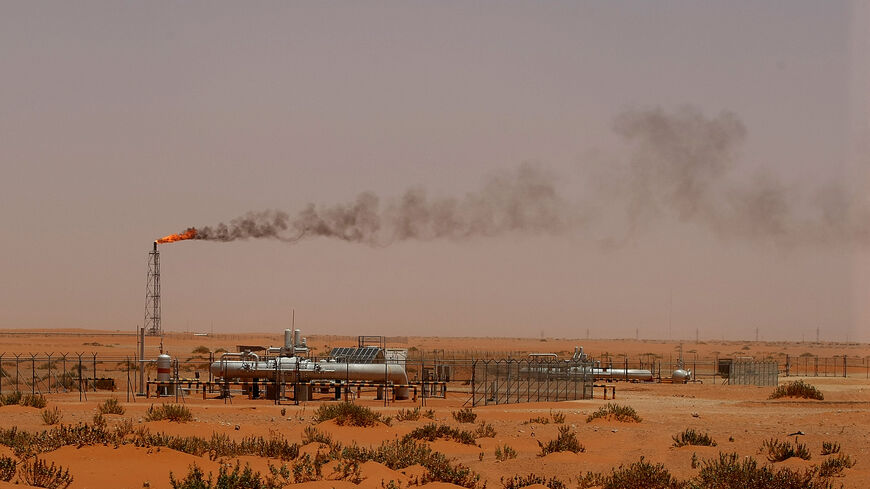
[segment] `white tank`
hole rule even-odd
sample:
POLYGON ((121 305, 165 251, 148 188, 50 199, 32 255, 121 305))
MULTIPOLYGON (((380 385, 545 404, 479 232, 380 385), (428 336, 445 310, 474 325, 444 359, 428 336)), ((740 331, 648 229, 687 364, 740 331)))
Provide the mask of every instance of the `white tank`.
POLYGON ((691 371, 680 369, 678 369, 672 372, 672 382, 679 382, 684 383, 688 381, 691 377, 691 371))
POLYGON ((171 379, 171 363, 172 361, 170 355, 163 353, 165 354, 160 354, 157 358, 157 380, 163 382, 169 382, 171 379))
POLYGON ((290 349, 294 346, 293 339, 293 331, 290 329, 285 329, 284 332, 284 345, 285 349, 290 349))
POLYGON ((301 339, 301 330, 297 328, 294 332, 294 336, 293 343, 294 346, 302 344, 301 339))
MULTIPOLYGON (((158 355, 156 363, 157 365, 157 382, 171 382, 172 361, 171 357, 166 353, 158 355)), ((158 390, 161 395, 169 395, 174 393, 174 389, 172 385, 158 385, 158 390)))

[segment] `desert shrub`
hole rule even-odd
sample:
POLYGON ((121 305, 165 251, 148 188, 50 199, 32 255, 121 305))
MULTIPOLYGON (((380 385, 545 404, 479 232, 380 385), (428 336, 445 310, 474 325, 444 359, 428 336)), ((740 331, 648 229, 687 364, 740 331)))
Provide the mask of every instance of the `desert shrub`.
POLYGON ((115 435, 119 438, 123 438, 132 433, 133 433, 133 423, 131 418, 125 418, 116 424, 114 428, 115 430, 115 435))
POLYGON ((580 488, 599 486, 603 489, 626 489, 631 488, 654 489, 680 489, 686 487, 685 483, 680 481, 670 474, 663 464, 652 464, 645 461, 642 456, 639 461, 631 464, 627 467, 623 465, 611 470, 610 474, 606 475, 596 474, 587 474, 586 478, 582 477, 578 480, 580 488))
POLYGON ((526 476, 515 475, 511 478, 507 478, 502 477, 500 481, 504 489, 518 489, 535 484, 540 484, 552 489, 567 489, 566 484, 557 478, 555 477, 548 478, 533 473, 526 476))
POLYGON ((622 422, 640 422, 643 420, 632 407, 619 405, 614 403, 608 403, 587 417, 587 423, 599 418, 606 419, 611 419, 622 422))
POLYGON ((585 448, 578 440, 575 433, 571 431, 570 427, 562 425, 559 429, 559 433, 556 439, 550 441, 545 444, 539 441, 538 442, 541 452, 539 456, 544 456, 550 453, 561 452, 569 452, 578 453, 585 452, 585 448))
POLYGON ((540 416, 539 417, 531 418, 527 421, 523 422, 523 424, 538 424, 545 425, 550 423, 550 419, 546 417, 540 416))
POLYGON ((826 441, 822 443, 822 448, 821 455, 828 455, 832 454, 839 453, 841 447, 840 447, 839 443, 835 442, 830 442, 826 441))
POLYGON ((16 390, 0 397, 0 405, 15 405, 19 404, 22 398, 22 393, 16 390))
POLYGON ((228 350, 222 347, 218 347, 214 352, 215 353, 224 353, 228 352, 228 350))
POLYGON ((824 398, 823 394, 814 386, 801 380, 790 382, 779 386, 770 394, 769 399, 775 399, 785 397, 793 397, 810 399, 823 400, 824 398))
POLYGON ((414 465, 421 465, 428 471, 419 482, 423 484, 430 482, 446 482, 472 489, 478 487, 480 477, 464 464, 454 463, 443 454, 432 450, 427 444, 406 437, 399 440, 385 442, 376 448, 365 448, 354 445, 343 449, 340 456, 344 461, 355 461, 359 462, 374 461, 384 465, 393 470, 399 470, 414 465))
POLYGON ((452 412, 452 417, 457 421, 461 423, 475 423, 477 416, 477 414, 473 412, 472 408, 464 408, 460 410, 452 412))
MULTIPOLYGON (((266 476, 265 481, 259 472, 254 472, 248 463, 242 470, 237 460, 231 472, 225 464, 220 466, 217 479, 214 483, 211 472, 205 479, 204 474, 195 464, 189 467, 188 473, 185 478, 180 481, 175 479, 170 471, 170 483, 174 489, 277 489, 283 487, 285 481, 280 481, 266 476)), ((270 465, 273 475, 280 474, 270 465)))
POLYGON ((303 431, 302 444, 305 445, 316 442, 321 443, 328 445, 333 445, 333 441, 330 435, 326 433, 319 431, 316 427, 312 426, 306 426, 303 431))
POLYGON ((435 413, 434 409, 429 409, 425 411, 424 411, 422 415, 426 418, 434 420, 435 418, 435 413))
POLYGON ((806 445, 801 443, 796 440, 794 445, 788 441, 781 442, 775 439, 768 439, 763 444, 763 448, 767 449, 767 457, 770 462, 780 462, 793 457, 797 457, 806 460, 811 460, 811 455, 806 445))
POLYGON ((102 429, 106 428, 107 422, 105 418, 102 413, 98 412, 92 416, 92 422, 94 426, 102 429))
POLYGON ((496 431, 492 425, 482 420, 474 433, 477 438, 494 438, 496 435, 496 431))
POLYGON ((146 413, 145 420, 150 421, 167 420, 175 422, 184 422, 191 421, 193 417, 192 413, 186 406, 173 404, 162 404, 160 407, 150 406, 146 413))
POLYGON ((21 405, 28 406, 40 409, 45 408, 47 404, 47 402, 44 396, 40 394, 33 395, 29 394, 24 396, 20 403, 21 405))
POLYGON ((381 420, 381 415, 369 408, 345 401, 345 402, 330 404, 323 404, 314 412, 314 420, 318 423, 332 419, 339 425, 362 426, 360 427, 373 426, 381 420))
POLYGON ((819 467, 819 477, 829 477, 841 475, 844 469, 851 468, 856 463, 849 455, 837 454, 836 456, 828 458, 821 463, 819 467))
POLYGON ((192 353, 197 354, 207 354, 211 353, 211 350, 207 347, 203 345, 199 345, 192 350, 192 353))
POLYGON ((396 420, 401 421, 418 421, 421 417, 421 408, 417 407, 409 410, 404 409, 400 409, 396 415, 396 420))
POLYGON ((517 457, 517 452, 513 448, 506 444, 504 446, 500 446, 496 447, 495 454, 495 458, 500 461, 504 461, 509 459, 513 459, 517 457))
POLYGON ((718 459, 704 461, 698 475, 691 483, 692 489, 729 489, 733 488, 750 489, 829 489, 831 484, 815 479, 816 470, 812 469, 802 472, 785 468, 776 470, 771 466, 765 466, 759 467, 758 462, 752 457, 741 458, 737 453, 720 453, 718 459))
POLYGON ((476 439, 475 434, 469 431, 463 430, 446 425, 438 425, 435 423, 429 423, 414 430, 406 435, 402 440, 418 440, 433 441, 440 438, 456 441, 460 443, 472 445, 476 444, 476 439))
POLYGON ((565 414, 559 411, 555 411, 555 412, 551 410, 550 415, 553 420, 554 424, 562 424, 565 422, 566 418, 565 414))
POLYGON ((0 456, 0 481, 8 482, 14 477, 16 472, 17 464, 16 460, 10 457, 4 456, 0 456))
POLYGON ((23 461, 19 469, 19 479, 26 484, 33 486, 51 489, 65 489, 72 483, 73 479, 68 470, 60 466, 56 466, 53 461, 49 466, 44 460, 40 460, 36 456, 23 461))
POLYGON ((58 423, 62 417, 60 410, 56 407, 50 409, 46 409, 42 410, 41 416, 43 421, 45 425, 54 425, 58 423))
POLYGON ((702 434, 690 428, 676 435, 671 436, 674 440, 673 447, 680 447, 689 445, 698 446, 715 446, 718 444, 706 433, 702 434))
POLYGON ((98 408, 100 414, 116 414, 123 415, 125 412, 125 408, 122 406, 120 404, 116 398, 110 398, 103 402, 98 408))

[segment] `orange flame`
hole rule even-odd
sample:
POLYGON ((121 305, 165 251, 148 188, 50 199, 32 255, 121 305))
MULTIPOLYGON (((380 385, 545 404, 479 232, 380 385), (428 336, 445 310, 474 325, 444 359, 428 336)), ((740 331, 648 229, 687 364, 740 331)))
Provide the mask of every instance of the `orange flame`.
POLYGON ((155 241, 160 244, 192 239, 196 238, 197 233, 195 228, 188 228, 187 230, 181 233, 177 234, 172 234, 161 238, 155 241))

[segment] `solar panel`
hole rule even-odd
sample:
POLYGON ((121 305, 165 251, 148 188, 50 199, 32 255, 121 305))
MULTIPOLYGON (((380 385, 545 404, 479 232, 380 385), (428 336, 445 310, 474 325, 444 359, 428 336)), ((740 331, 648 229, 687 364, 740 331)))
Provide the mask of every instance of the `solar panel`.
POLYGON ((378 347, 364 347, 360 348, 352 347, 336 347, 331 350, 330 357, 340 362, 355 363, 372 363, 376 358, 381 349, 378 347))

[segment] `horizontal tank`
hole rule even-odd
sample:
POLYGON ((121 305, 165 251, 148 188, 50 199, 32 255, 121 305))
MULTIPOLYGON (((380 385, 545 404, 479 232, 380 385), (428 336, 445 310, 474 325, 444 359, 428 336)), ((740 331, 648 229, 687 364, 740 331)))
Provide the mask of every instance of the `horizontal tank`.
POLYGON ((221 358, 210 366, 211 374, 221 378, 253 378, 275 380, 276 373, 280 375, 278 379, 287 382, 321 380, 345 380, 382 382, 386 380, 395 384, 407 385, 408 379, 404 366, 398 365, 341 363, 332 361, 314 361, 297 357, 278 357, 260 361, 256 355, 235 354, 236 359, 221 358))
POLYGON ((621 369, 599 368, 595 367, 590 370, 592 370, 592 374, 595 379, 608 380, 624 380, 647 381, 653 381, 653 375, 651 371, 646 369, 621 369))

